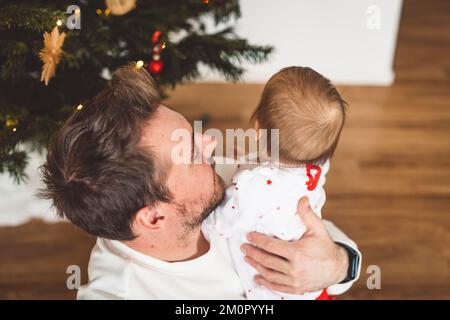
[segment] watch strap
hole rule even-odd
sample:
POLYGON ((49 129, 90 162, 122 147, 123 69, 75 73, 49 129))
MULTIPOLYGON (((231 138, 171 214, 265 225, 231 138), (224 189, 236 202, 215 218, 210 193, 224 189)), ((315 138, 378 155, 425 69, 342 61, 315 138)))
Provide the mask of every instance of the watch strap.
POLYGON ((339 242, 334 242, 337 244, 342 247, 347 251, 349 260, 348 267, 347 276, 338 284, 348 283, 346 282, 352 281, 356 279, 358 274, 360 260, 360 256, 358 252, 356 250, 349 246, 343 243, 339 242))

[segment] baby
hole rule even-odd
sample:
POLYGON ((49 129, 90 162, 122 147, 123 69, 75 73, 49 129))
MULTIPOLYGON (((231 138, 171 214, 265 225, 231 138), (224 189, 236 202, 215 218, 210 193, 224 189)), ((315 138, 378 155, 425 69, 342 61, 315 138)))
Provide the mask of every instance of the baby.
POLYGON ((252 121, 256 129, 279 129, 279 162, 275 163, 268 157, 260 156, 257 164, 241 165, 233 179, 233 184, 227 189, 224 201, 208 218, 203 225, 205 232, 216 232, 228 239, 233 260, 248 299, 317 299, 324 291, 311 292, 300 295, 296 295, 273 291, 254 283, 253 279, 257 272, 244 259, 244 255, 240 249, 241 244, 247 242, 246 237, 248 232, 255 231, 284 240, 299 240, 305 231, 305 227, 296 213, 298 200, 305 195, 309 198, 311 207, 320 218, 321 210, 325 202, 325 192, 323 188, 326 174, 329 168, 329 161, 337 145, 345 118, 346 104, 330 81, 312 69, 300 67, 289 67, 283 69, 273 76, 265 86, 259 104, 252 117, 252 121))

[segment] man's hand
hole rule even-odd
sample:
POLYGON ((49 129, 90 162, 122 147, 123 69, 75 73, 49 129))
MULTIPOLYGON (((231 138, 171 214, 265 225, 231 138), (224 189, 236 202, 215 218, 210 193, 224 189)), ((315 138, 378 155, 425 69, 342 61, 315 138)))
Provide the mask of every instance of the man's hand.
POLYGON ((316 216, 310 207, 308 197, 303 197, 298 204, 297 212, 305 226, 307 230, 300 240, 291 242, 278 239, 254 232, 248 234, 248 239, 251 244, 244 244, 240 247, 246 255, 245 260, 258 271, 259 275, 255 276, 255 282, 273 290, 296 294, 300 294, 324 289, 340 282, 346 277, 348 268, 348 256, 346 250, 334 243, 320 218, 316 216))

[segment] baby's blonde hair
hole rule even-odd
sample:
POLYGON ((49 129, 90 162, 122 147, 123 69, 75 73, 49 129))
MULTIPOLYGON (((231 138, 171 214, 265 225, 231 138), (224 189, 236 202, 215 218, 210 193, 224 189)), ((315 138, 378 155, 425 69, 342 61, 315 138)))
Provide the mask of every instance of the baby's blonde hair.
POLYGON ((279 145, 279 151, 280 161, 291 164, 303 164, 309 162, 322 164, 333 155, 344 123, 347 103, 341 97, 332 83, 326 78, 312 69, 305 67, 287 67, 272 76, 265 86, 258 106, 252 116, 252 122, 262 129, 279 129, 280 140, 279 145))

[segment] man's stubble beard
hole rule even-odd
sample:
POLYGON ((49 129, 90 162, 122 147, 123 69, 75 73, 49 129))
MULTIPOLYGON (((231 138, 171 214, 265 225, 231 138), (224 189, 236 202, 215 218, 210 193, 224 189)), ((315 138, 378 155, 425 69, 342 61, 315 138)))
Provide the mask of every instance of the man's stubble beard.
POLYGON ((198 228, 202 223, 215 209, 219 205, 223 199, 225 194, 225 184, 222 178, 215 172, 214 167, 212 167, 214 176, 214 189, 211 197, 201 202, 203 207, 199 214, 192 212, 188 212, 193 208, 189 208, 185 205, 180 205, 180 212, 181 210, 187 219, 183 222, 184 227, 184 231, 179 237, 179 239, 183 239, 187 237, 190 233, 198 228))

